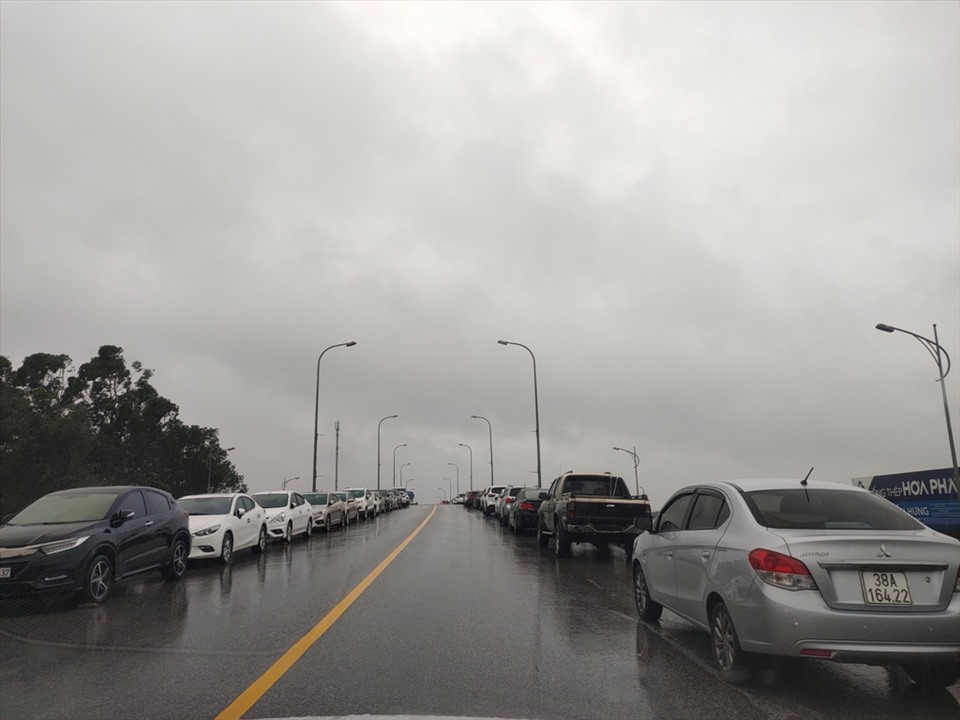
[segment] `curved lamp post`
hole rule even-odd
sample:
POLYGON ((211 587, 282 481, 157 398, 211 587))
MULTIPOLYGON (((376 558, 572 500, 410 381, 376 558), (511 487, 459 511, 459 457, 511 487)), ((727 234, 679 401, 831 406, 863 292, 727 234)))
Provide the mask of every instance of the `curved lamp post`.
POLYGON ((381 446, 381 430, 382 424, 385 420, 397 418, 397 414, 386 416, 379 421, 378 426, 378 448, 377 452, 378 458, 377 485, 377 489, 380 490, 381 486, 380 482, 381 456, 380 450, 381 446))
POLYGON ((446 499, 446 489, 442 487, 438 487, 439 490, 440 488, 442 495, 442 499, 446 499))
POLYGON ((448 481, 449 491, 449 496, 448 496, 451 500, 453 497, 453 491, 452 482, 450 478, 445 477, 442 479, 448 481))
POLYGON ((332 345, 324 349, 320 354, 317 360, 315 402, 315 416, 313 446, 312 480, 311 485, 312 491, 316 492, 316 482, 317 474, 316 470, 317 460, 318 422, 319 394, 320 370, 320 365, 322 357, 328 350, 338 347, 351 347, 357 344, 354 340, 349 342, 332 345))
POLYGON ((958 465, 956 449, 953 434, 945 385, 945 378, 950 371, 951 363, 949 356, 946 351, 938 342, 937 326, 933 323, 934 341, 913 332, 881 323, 876 325, 876 329, 889 333, 897 331, 913 336, 921 343, 931 356, 937 365, 939 373, 938 381, 941 386, 949 443, 951 454, 954 480, 958 493, 960 493, 960 469, 958 465), (941 355, 946 358, 946 371, 944 367, 941 355))
POLYGON ((403 468, 407 466, 413 464, 410 462, 406 462, 401 465, 400 470, 400 487, 407 487, 404 485, 403 478, 403 468))
POLYGON ((640 463, 639 457, 636 452, 634 447, 633 451, 618 447, 611 448, 616 451, 623 451, 631 456, 633 460, 635 473, 635 480, 638 496, 642 496, 641 495, 638 477, 638 467, 640 463))
MULTIPOLYGON (((207 492, 212 493, 211 484, 212 464, 213 454, 211 451, 208 455, 208 477, 207 492)), ((235 447, 231 447, 223 450, 224 453, 237 449, 235 447)))
POLYGON ((512 345, 518 346, 524 348, 531 356, 533 363, 534 395, 535 397, 535 426, 536 440, 538 488, 542 487, 540 440, 538 398, 536 363, 535 355, 529 347, 520 343, 502 340, 497 340, 498 343, 505 346, 512 345))
POLYGON ((287 478, 285 477, 282 483, 282 490, 285 490, 287 485, 291 482, 295 481, 300 479, 300 476, 294 476, 296 477, 287 478))
MULTIPOLYGON (((398 487, 397 482, 396 457, 397 450, 402 447, 406 447, 408 445, 405 443, 395 446, 393 453, 393 462, 392 483, 393 483, 392 487, 398 487)), ((402 482, 400 486, 402 488, 402 482)))
MULTIPOLYGON (((459 466, 455 463, 449 462, 448 465, 454 466, 456 470, 457 496, 461 495, 460 494, 459 483, 459 466)), ((451 499, 454 497, 451 491, 451 499)))
POLYGON ((472 419, 478 419, 483 420, 488 424, 490 459, 490 485, 494 486, 494 471, 493 454, 492 431, 492 426, 489 420, 485 417, 477 415, 472 415, 472 419))
POLYGON ((474 490, 473 489, 473 470, 472 447, 468 444, 462 443, 458 443, 459 446, 465 447, 469 450, 470 474, 469 472, 470 484, 470 491, 474 490))

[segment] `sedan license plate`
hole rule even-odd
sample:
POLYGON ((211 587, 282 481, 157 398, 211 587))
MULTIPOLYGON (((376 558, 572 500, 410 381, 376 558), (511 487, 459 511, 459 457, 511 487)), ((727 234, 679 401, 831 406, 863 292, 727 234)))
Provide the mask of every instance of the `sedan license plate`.
POLYGON ((0 567, 0 579, 11 578, 11 567, 0 567))
POLYGON ((913 605, 907 582, 906 574, 902 572, 861 571, 861 580, 863 589, 864 601, 869 605, 904 606, 913 605))

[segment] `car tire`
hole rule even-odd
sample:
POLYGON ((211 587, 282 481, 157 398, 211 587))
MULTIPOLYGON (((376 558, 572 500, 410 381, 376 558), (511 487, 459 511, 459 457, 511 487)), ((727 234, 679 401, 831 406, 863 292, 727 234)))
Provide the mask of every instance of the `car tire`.
POLYGON ((293 536, 292 527, 292 523, 288 522, 285 528, 285 531, 283 539, 284 544, 291 544, 293 536))
POLYGON ((740 645, 738 636, 728 609, 722 601, 718 601, 710 611, 710 625, 711 645, 715 661, 720 672, 724 679, 732 684, 744 684, 749 680, 752 674, 752 659, 749 654, 744 652, 740 645))
POLYGON ((223 565, 230 565, 233 555, 233 538, 232 533, 228 532, 224 534, 220 555, 217 559, 218 562, 223 565))
POLYGON ((570 555, 572 544, 568 534, 563 529, 558 519, 556 523, 555 538, 555 550, 557 557, 565 558, 570 555))
POLYGON ((252 552, 255 554, 261 554, 265 551, 267 543, 267 531, 266 526, 262 525, 260 531, 257 543, 252 548, 252 552))
POLYGON ((313 530, 313 523, 312 518, 309 518, 306 528, 302 535, 304 539, 308 539, 312 536, 313 530))
POLYGON ((168 564, 162 568, 161 573, 164 578, 168 580, 180 580, 186 571, 189 549, 187 542, 181 536, 174 539, 170 552, 170 558, 168 564))
POLYGON ((544 548, 548 547, 549 541, 549 536, 545 532, 542 525, 542 520, 538 520, 537 527, 537 542, 539 547, 544 548))
POLYGON ((634 586, 635 602, 639 617, 644 621, 653 622, 660 620, 663 610, 663 606, 652 600, 649 594, 649 589, 643 571, 638 562, 633 565, 634 586))
POLYGON ((936 665, 902 665, 903 670, 912 681, 922 688, 937 689, 947 688, 960 679, 960 663, 951 663, 936 665))
POLYGON ((85 603, 99 604, 105 601, 109 594, 112 585, 113 573, 112 563, 106 555, 97 554, 91 561, 86 569, 81 597, 85 603))
POLYGON ((343 513, 341 520, 341 529, 345 531, 348 527, 349 523, 346 513, 343 513))

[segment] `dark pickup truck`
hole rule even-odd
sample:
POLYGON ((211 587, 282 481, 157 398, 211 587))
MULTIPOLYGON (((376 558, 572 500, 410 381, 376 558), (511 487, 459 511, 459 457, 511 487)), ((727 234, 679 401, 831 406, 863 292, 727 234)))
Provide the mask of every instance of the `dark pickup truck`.
POLYGON ((557 478, 551 485, 538 511, 537 538, 540 547, 547 547, 551 537, 555 538, 557 556, 567 556, 573 543, 590 542, 602 553, 607 552, 610 544, 621 544, 630 558, 634 539, 641 531, 636 522, 639 517, 651 518, 651 508, 646 496, 632 497, 624 480, 609 473, 576 473, 568 472, 557 478))

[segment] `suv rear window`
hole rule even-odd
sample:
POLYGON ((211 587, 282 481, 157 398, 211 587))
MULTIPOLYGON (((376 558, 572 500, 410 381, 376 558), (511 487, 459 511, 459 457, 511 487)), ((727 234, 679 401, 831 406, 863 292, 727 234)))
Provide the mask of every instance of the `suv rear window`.
POLYGON ((801 488, 752 491, 743 493, 747 504, 758 523, 764 527, 782 529, 913 530, 925 528, 922 524, 889 502, 871 493, 815 488, 805 490, 801 488))

